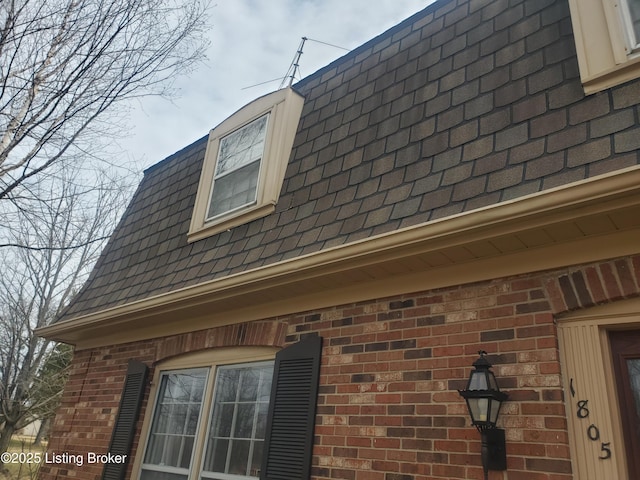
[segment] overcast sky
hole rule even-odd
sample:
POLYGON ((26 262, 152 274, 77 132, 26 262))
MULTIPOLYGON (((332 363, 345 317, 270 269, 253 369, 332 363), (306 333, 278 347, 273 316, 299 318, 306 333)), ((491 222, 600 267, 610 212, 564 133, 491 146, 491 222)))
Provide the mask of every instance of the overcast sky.
MULTIPOLYGON (((211 11, 210 47, 206 62, 187 77, 181 77, 178 83, 179 95, 173 102, 160 99, 146 99, 135 107, 130 120, 130 135, 119 142, 127 158, 141 169, 152 165, 205 135, 211 129, 248 102, 279 87, 280 80, 252 88, 247 87, 285 76, 303 37, 351 49, 355 48, 426 7, 434 0, 213 0, 215 4, 211 11)), ((300 63, 300 79, 311 74, 348 52, 313 41, 307 41, 300 63)))

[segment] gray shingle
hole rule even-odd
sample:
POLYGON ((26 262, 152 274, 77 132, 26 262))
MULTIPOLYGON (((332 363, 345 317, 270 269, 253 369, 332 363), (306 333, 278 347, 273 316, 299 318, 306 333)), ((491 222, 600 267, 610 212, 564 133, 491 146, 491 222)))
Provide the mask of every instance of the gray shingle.
POLYGON ((294 85, 306 98, 280 198, 273 214, 190 244, 187 235, 206 145, 205 137, 148 169, 121 222, 109 242, 85 286, 64 315, 65 319, 142 299, 349 242, 529 194, 640 163, 640 130, 636 126, 640 79, 598 95, 585 97, 579 80, 566 3, 547 0, 512 2, 505 0, 442 0, 294 85))

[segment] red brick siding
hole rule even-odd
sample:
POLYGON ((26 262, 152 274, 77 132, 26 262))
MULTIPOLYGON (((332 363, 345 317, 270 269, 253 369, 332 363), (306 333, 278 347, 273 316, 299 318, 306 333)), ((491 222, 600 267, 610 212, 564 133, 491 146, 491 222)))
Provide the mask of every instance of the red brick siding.
POLYGON ((603 262, 583 268, 569 270, 556 277, 549 277, 545 285, 555 313, 588 307, 608 302, 636 296, 640 293, 640 256, 635 256, 614 261, 603 262))
MULTIPOLYGON (((276 321, 238 325, 233 325, 153 340, 78 352, 74 357, 67 385, 55 419, 48 449, 52 452, 75 454, 90 452, 103 453, 107 451, 119 405, 121 390, 123 386, 129 358, 145 362, 152 370, 149 378, 153 377, 153 366, 158 362, 179 354, 210 348, 233 346, 283 346, 287 325, 276 321)), ((81 468, 71 468, 65 465, 45 465, 41 469, 41 480, 56 478, 99 479, 102 473, 102 466, 84 464, 81 468)), ((148 401, 149 388, 148 386, 137 427, 138 432, 132 450, 131 459, 135 456, 139 434, 148 401)))
POLYGON ((457 391, 464 387, 471 365, 481 348, 489 351, 502 387, 510 393, 510 402, 506 404, 502 421, 507 430, 509 445, 509 470, 526 470, 525 457, 538 457, 555 460, 564 465, 559 471, 569 469, 566 428, 562 401, 555 330, 548 302, 544 298, 541 279, 518 279, 497 281, 337 308, 318 314, 301 316, 291 320, 291 338, 302 332, 317 331, 327 339, 324 353, 314 467, 316 478, 369 479, 481 478, 478 433, 468 424, 466 408, 457 391))
MULTIPOLYGON (((109 442, 128 359, 134 357, 152 366, 160 360, 182 353, 221 346, 282 345, 295 342, 302 336, 316 332, 325 338, 323 353, 313 465, 313 480, 390 480, 481 479, 479 434, 470 426, 466 408, 457 390, 463 388, 479 349, 488 351, 501 387, 510 394, 499 421, 506 430, 509 479, 526 480, 572 480, 554 314, 640 294, 640 256, 565 269, 329 308, 278 319, 207 330, 184 335, 79 352, 74 358, 71 375, 53 428, 50 451, 77 453, 89 451, 105 452, 109 442)), ((100 468, 85 466, 69 473, 65 466, 43 466, 41 479, 66 478, 99 479, 100 468)))

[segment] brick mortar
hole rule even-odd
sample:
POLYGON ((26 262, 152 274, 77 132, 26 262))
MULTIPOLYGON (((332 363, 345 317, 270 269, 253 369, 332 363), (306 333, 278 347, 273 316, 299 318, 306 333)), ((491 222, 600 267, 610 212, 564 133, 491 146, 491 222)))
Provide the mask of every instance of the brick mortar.
MULTIPOLYGON (((324 340, 313 466, 315 480, 334 478, 363 478, 364 472, 386 479, 405 474, 409 480, 455 476, 460 468, 467 479, 478 475, 476 432, 469 425, 466 408, 456 390, 464 387, 472 363, 480 349, 488 351, 501 387, 510 394, 500 421, 508 434, 510 471, 534 472, 543 464, 551 479, 572 478, 566 471, 570 461, 554 315, 561 312, 639 295, 640 291, 640 255, 570 268, 369 301, 241 325, 226 326, 193 333, 79 352, 73 359, 70 375, 54 425, 49 450, 72 453, 107 451, 128 360, 133 357, 151 366, 176 354, 226 346, 290 344, 309 334, 321 334, 324 340), (574 306, 569 299, 577 298, 585 304, 574 306), (606 283, 615 281, 616 289, 606 283)), ((43 466, 40 479, 66 478, 97 479, 100 472, 86 466, 69 474, 69 467, 43 466)), ((149 404, 148 388, 141 418, 149 404)), ((136 428, 140 434, 142 419, 136 428)))

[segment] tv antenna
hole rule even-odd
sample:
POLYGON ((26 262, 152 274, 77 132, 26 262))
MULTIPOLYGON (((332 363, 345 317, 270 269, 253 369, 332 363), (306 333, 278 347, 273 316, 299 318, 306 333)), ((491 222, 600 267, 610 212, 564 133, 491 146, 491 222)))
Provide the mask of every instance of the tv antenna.
POLYGON ((301 42, 289 68, 279 87, 280 89, 284 87, 287 83, 288 78, 288 86, 291 86, 295 78, 295 76, 299 68, 299 64, 300 58, 303 53, 304 44, 309 39, 303 36, 301 39, 301 42))
MULTIPOLYGON (((279 88, 280 90, 286 86, 290 87, 293 83, 299 71, 300 63, 300 59, 303 53, 303 49, 306 42, 309 41, 318 43, 349 52, 349 49, 325 42, 319 40, 315 40, 307 37, 301 37, 301 42, 285 75, 282 79, 279 88)), ((243 90, 273 82, 280 79, 279 78, 245 87, 241 89, 243 90)))

